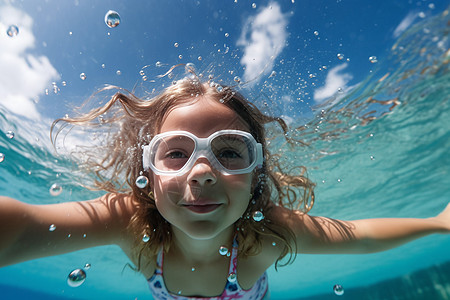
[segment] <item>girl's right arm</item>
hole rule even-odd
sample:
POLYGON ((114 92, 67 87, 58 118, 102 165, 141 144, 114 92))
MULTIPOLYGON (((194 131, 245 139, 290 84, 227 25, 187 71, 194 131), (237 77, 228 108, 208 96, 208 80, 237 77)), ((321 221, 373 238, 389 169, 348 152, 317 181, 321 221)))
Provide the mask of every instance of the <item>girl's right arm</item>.
POLYGON ((136 209, 136 205, 128 195, 116 194, 107 194, 95 200, 46 205, 31 205, 6 197, 0 197, 0 267, 36 258, 60 254, 90 247, 111 244, 116 244, 124 248, 130 242, 127 237, 127 226, 136 209))

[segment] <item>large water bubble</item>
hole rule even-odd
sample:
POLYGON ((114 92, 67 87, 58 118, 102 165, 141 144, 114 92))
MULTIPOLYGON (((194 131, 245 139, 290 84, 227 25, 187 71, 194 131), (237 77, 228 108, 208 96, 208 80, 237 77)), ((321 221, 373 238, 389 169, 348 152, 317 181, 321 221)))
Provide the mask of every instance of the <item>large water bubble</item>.
POLYGON ((109 28, 113 28, 118 26, 120 24, 121 18, 120 20, 120 16, 116 11, 110 10, 106 13, 105 18, 105 23, 109 28))
POLYGON ((63 188, 56 183, 55 183, 51 186, 49 191, 52 196, 58 196, 62 193, 63 189, 63 188))
POLYGON ((147 177, 142 175, 140 176, 136 179, 136 183, 135 181, 137 187, 143 189, 141 188, 145 188, 148 184, 149 181, 147 177))
POLYGON ((14 25, 10 25, 7 30, 7 34, 9 37, 13 37, 18 35, 19 31, 19 28, 18 27, 14 25))
POLYGON ((224 246, 221 246, 219 249, 219 254, 223 256, 227 255, 228 251, 228 248, 224 246))
POLYGON ((252 217, 254 221, 259 222, 264 219, 264 216, 262 212, 260 211, 254 211, 252 217))
POLYGON ((342 296, 344 293, 344 289, 341 285, 337 284, 335 285, 334 285, 333 289, 335 294, 339 296, 342 296))
POLYGON ((86 273, 84 270, 80 269, 75 269, 69 273, 67 280, 68 285, 72 287, 77 287, 81 285, 85 282, 86 278, 86 273))

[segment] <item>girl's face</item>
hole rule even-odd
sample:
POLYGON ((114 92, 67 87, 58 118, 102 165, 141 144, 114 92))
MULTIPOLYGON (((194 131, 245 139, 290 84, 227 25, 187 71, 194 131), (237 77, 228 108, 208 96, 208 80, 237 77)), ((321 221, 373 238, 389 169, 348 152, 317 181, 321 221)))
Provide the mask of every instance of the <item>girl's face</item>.
MULTIPOLYGON (((232 226, 244 213, 248 205, 250 198, 252 178, 252 173, 236 175, 224 175, 213 167, 207 158, 201 157, 188 172, 180 176, 153 175, 155 201, 158 210, 165 219, 180 231, 195 239, 210 239, 232 226)), ((231 109, 224 105, 205 97, 201 97, 195 101, 177 106, 170 111, 163 122, 160 133, 178 130, 188 131, 200 138, 207 137, 217 131, 227 129, 235 129, 249 132, 248 125, 240 119, 238 115, 231 109)))

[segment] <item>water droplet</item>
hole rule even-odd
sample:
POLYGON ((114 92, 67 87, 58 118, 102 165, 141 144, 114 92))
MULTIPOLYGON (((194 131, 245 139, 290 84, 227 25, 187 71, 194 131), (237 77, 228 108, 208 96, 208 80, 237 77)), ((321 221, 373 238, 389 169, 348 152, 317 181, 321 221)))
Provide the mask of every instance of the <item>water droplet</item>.
POLYGON ((174 43, 174 47, 177 47, 175 48, 179 47, 179 44, 178 43, 174 43))
POLYGON ((140 176, 136 179, 136 183, 135 181, 137 187, 143 189, 141 188, 145 188, 148 184, 149 181, 147 177, 142 175, 140 176))
POLYGON ((234 273, 230 273, 227 279, 228 281, 232 283, 236 282, 237 278, 236 274, 234 273))
POLYGON ((337 56, 339 60, 345 59, 344 58, 344 54, 338 53, 337 56))
POLYGON ((241 80, 240 77, 236 76, 234 77, 234 81, 240 83, 241 80))
POLYGON ((109 28, 113 28, 118 26, 120 24, 121 18, 120 20, 120 16, 116 11, 110 10, 105 14, 105 23, 109 28))
POLYGON ((181 295, 182 291, 180 290, 176 293, 179 295, 181 295))
POLYGON ((13 139, 15 135, 13 131, 7 131, 6 136, 7 138, 12 139, 13 139))
POLYGON ((333 289, 335 294, 339 296, 342 296, 344 293, 344 289, 341 285, 337 284, 335 285, 334 285, 333 289))
POLYGON ((369 59, 370 62, 373 63, 377 63, 378 61, 376 56, 370 56, 369 59))
POLYGON ((314 35, 317 36, 319 35, 319 32, 318 31, 314 31, 314 35))
POLYGON ((142 240, 145 244, 146 243, 150 240, 150 237, 146 234, 144 234, 142 240))
POLYGON ((75 269, 69 273, 67 280, 68 285, 72 287, 77 287, 81 285, 85 282, 86 278, 86 273, 84 270, 80 269, 75 269))
POLYGON ((83 238, 86 238, 87 236, 87 234, 83 234, 83 238))
POLYGON ((227 255, 228 251, 228 248, 224 246, 221 246, 219 249, 219 254, 223 256, 227 255))
POLYGON ((85 73, 81 73, 80 75, 80 79, 83 80, 87 79, 86 78, 86 74, 85 73))
POLYGON ((7 34, 9 37, 13 37, 18 35, 19 31, 19 28, 15 25, 10 25, 7 30, 7 34))
POLYGON ((1 153, 0 154, 0 163, 4 161, 5 158, 5 154, 1 153))
POLYGON ((229 37, 229 33, 225 33, 225 37, 229 37))
POLYGON ((89 270, 91 268, 91 264, 87 263, 86 263, 84 267, 84 270, 89 270))
POLYGON ((192 267, 191 270, 193 273, 195 271, 195 267, 192 267))
POLYGON ((256 9, 255 8, 257 7, 256 3, 252 3, 252 8, 256 9))
POLYGON ((260 211, 254 211, 252 217, 254 221, 258 222, 264 219, 264 216, 262 212, 260 211))
POLYGON ((49 231, 52 232, 56 230, 56 228, 55 224, 51 224, 49 227, 49 231))
POLYGON ((272 242, 272 246, 276 246, 276 242, 272 242))
POLYGON ((118 71, 117 69, 116 74, 120 76, 121 75, 121 71, 119 69, 118 71))
POLYGON ((49 191, 52 196, 58 196, 62 193, 63 189, 63 188, 56 183, 55 183, 50 187, 49 191))
POLYGON ((198 59, 200 62, 202 60, 202 56, 198 56, 197 60, 198 59))

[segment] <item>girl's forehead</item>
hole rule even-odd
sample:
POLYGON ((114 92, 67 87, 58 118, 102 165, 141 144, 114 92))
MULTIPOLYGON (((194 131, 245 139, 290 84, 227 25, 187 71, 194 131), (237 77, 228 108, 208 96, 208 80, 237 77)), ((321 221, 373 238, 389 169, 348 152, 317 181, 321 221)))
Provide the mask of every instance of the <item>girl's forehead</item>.
POLYGON ((196 101, 189 102, 175 106, 169 111, 163 120, 161 125, 160 132, 164 132, 176 130, 183 130, 202 135, 208 135, 213 132, 225 129, 235 129, 249 131, 249 127, 245 121, 232 109, 221 103, 207 98, 208 97, 202 97, 196 101))

